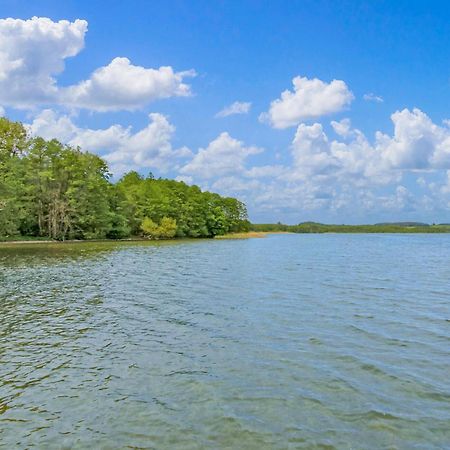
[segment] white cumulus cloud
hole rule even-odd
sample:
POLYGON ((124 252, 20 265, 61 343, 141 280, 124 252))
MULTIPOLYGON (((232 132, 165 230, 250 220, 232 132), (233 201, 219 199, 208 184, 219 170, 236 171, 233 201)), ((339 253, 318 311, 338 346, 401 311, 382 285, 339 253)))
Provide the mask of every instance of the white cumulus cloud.
POLYGON ((27 20, 9 18, 0 20, 0 100, 4 106, 29 107, 39 103, 49 103, 57 101, 58 88, 57 88, 55 76, 64 70, 64 59, 77 55, 84 46, 84 37, 87 30, 87 22, 83 20, 76 20, 72 22, 65 20, 54 22, 47 18, 32 17, 34 18, 27 20))
POLYGON ((316 118, 338 112, 342 110, 351 103, 354 97, 344 81, 340 80, 334 80, 328 83, 316 78, 310 79, 298 76, 293 79, 293 91, 287 90, 281 93, 281 98, 272 101, 268 112, 264 113, 260 116, 260 120, 267 122, 274 128, 287 128, 297 125, 302 121, 316 118))
POLYGON ((394 135, 391 137, 381 133, 377 133, 377 137, 378 145, 383 154, 383 156, 394 168, 415 170, 428 169, 437 169, 450 167, 450 129, 441 127, 433 123, 427 115, 416 107, 413 111, 406 109, 396 112, 390 116, 394 125, 394 135))
POLYGON ((205 148, 200 148, 191 161, 180 169, 180 172, 185 175, 193 175, 202 179, 206 179, 218 176, 241 172, 245 169, 244 164, 248 156, 258 154, 264 150, 254 146, 246 146, 240 141, 230 136, 227 132, 223 132, 205 148))
POLYGON ((352 127, 349 118, 338 122, 331 122, 333 129, 342 140, 334 140, 329 138, 319 122, 311 125, 299 124, 291 148, 293 160, 293 170, 290 176, 302 177, 326 175, 347 183, 352 180, 361 183, 381 184, 398 180, 403 171, 437 170, 450 168, 450 130, 434 124, 428 116, 418 109, 393 112, 391 118, 394 128, 393 135, 377 132, 372 143, 361 131, 352 127))
POLYGON ((237 101, 223 109, 216 114, 216 117, 221 118, 226 117, 231 115, 242 114, 247 114, 250 110, 251 106, 251 102, 241 102, 237 101))
POLYGON ((263 214, 268 211, 270 215, 286 215, 300 221, 302 215, 313 218, 318 214, 330 217, 354 217, 359 214, 358 220, 366 220, 369 215, 391 217, 398 213, 400 217, 418 217, 426 211, 444 211, 450 207, 450 128, 436 125, 426 114, 418 109, 404 109, 391 115, 393 130, 392 134, 376 133, 373 139, 369 139, 363 132, 353 127, 349 118, 331 124, 338 137, 328 136, 321 123, 307 124, 303 123, 298 126, 290 148, 290 161, 283 166, 279 165, 253 166, 242 171, 224 175, 212 185, 225 195, 239 195, 247 202, 250 211, 263 214), (405 174, 411 174, 419 171, 418 185, 427 192, 414 192, 405 183, 405 174))
POLYGON ((183 83, 183 78, 196 75, 194 71, 176 72, 169 65, 158 69, 150 69, 139 66, 133 65, 128 58, 117 58, 112 60, 110 64, 95 71, 89 79, 61 91, 61 99, 64 104, 76 107, 80 107, 100 111, 133 110, 140 108, 155 100, 165 98, 177 96, 187 96, 191 95, 190 85, 183 83))
POLYGON ((114 58, 109 64, 94 71, 90 78, 71 86, 62 87, 58 85, 57 76, 64 71, 66 58, 75 56, 83 49, 88 25, 86 21, 77 19, 73 22, 63 20, 56 22, 44 17, 34 17, 28 20, 7 18, 0 20, 0 101, 2 105, 26 109, 31 109, 44 105, 56 105, 74 108, 83 108, 98 111, 135 110, 155 100, 171 97, 191 95, 191 88, 183 79, 196 75, 193 70, 177 72, 170 66, 164 66, 156 69, 133 65, 128 58, 122 57, 114 58))
POLYGON ((331 121, 331 125, 336 134, 344 138, 349 136, 351 133, 351 123, 350 119, 346 118, 338 122, 336 121, 331 121))

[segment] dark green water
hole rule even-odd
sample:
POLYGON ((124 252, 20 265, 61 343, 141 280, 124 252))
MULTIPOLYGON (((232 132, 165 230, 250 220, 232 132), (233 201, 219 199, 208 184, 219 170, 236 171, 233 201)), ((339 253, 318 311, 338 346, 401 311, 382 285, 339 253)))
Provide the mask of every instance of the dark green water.
POLYGON ((450 235, 274 235, 265 239, 179 242, 155 245, 120 243, 46 245, 0 248, 0 448, 26 448, 58 449, 62 448, 249 449, 450 449, 450 235))

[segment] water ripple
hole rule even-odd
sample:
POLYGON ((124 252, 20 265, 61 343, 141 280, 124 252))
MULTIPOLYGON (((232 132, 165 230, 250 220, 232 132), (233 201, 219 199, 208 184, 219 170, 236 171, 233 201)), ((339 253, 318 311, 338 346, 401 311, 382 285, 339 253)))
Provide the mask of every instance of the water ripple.
POLYGON ((0 448, 51 448, 290 449, 396 448, 447 449, 450 441, 450 357, 449 236, 353 235, 289 235, 242 241, 195 241, 160 243, 98 243, 0 248, 0 448))

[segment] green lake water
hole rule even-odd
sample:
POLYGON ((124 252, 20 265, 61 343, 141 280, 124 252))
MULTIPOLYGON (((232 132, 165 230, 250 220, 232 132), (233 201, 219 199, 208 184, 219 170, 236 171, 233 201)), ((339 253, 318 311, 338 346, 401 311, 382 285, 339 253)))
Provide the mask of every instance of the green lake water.
POLYGON ((329 235, 272 235, 265 239, 180 241, 164 243, 112 243, 47 244, 0 247, 0 448, 85 449, 151 448, 156 449, 450 449, 450 235, 329 235))

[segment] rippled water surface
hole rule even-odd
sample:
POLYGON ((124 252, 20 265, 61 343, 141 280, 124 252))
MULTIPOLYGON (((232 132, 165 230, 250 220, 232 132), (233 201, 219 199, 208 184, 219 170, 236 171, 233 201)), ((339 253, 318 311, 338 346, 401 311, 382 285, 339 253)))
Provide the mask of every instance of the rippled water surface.
POLYGON ((450 235, 273 235, 265 239, 214 241, 209 240, 155 244, 99 243, 0 247, 0 448, 43 448, 268 449, 320 448, 327 449, 435 449, 450 448, 450 235))

